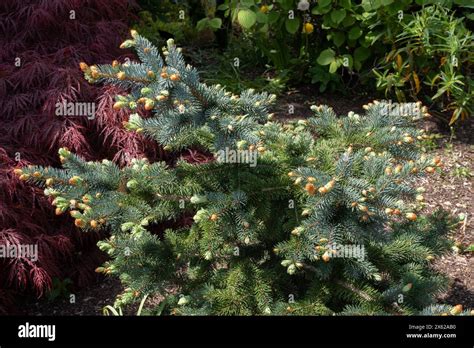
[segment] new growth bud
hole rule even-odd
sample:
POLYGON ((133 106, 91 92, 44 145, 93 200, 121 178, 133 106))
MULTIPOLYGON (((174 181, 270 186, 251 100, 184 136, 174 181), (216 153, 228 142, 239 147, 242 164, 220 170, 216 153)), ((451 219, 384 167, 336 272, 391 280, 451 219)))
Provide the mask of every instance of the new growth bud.
POLYGON ((121 49, 129 48, 135 45, 135 41, 131 40, 127 40, 123 42, 120 46, 121 49))

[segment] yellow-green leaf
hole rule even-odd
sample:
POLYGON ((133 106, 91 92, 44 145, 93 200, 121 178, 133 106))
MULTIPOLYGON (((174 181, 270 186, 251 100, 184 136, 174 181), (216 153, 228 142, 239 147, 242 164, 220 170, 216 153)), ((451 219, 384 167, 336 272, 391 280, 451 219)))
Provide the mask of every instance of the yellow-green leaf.
POLYGON ((240 25, 246 29, 250 29, 256 22, 257 19, 257 15, 253 11, 246 9, 244 9, 239 11, 238 16, 238 21, 240 25))

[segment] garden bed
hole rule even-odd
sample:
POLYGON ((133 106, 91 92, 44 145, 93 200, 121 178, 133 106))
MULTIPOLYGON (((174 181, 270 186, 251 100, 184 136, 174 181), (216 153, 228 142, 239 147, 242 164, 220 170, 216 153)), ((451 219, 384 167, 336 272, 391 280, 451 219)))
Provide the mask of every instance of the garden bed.
POLYGON ((0 314, 83 315, 119 314, 135 315, 145 293, 145 315, 474 315, 474 186, 473 57, 472 12, 463 2, 432 4, 421 0, 400 2, 392 1, 228 1, 114 0, 90 4, 81 0, 41 3, 14 1, 0 5, 6 28, 15 34, 0 40, 6 48, 0 68, 0 100, 6 132, 0 136, 0 158, 6 164, 0 172, 0 245, 37 246, 36 255, 4 255, 0 262, 0 314), (64 28, 64 39, 57 40, 58 27, 64 28), (62 21, 50 21, 52 13, 62 21))
MULTIPOLYGON (((450 134, 432 120, 424 120, 420 126, 433 134, 438 134, 442 137, 434 141, 426 154, 430 156, 440 156, 444 164, 443 173, 437 173, 429 177, 418 180, 417 185, 426 187, 424 213, 432 213, 438 208, 442 208, 454 215, 465 214, 465 220, 456 227, 451 234, 451 238, 463 247, 474 243, 474 206, 471 201, 474 196, 473 178, 474 174, 474 135, 473 131, 474 122, 465 123, 454 139, 450 139, 450 134)), ((68 297, 52 301, 41 299, 26 303, 19 311, 31 315, 101 315, 104 307, 112 304, 117 295, 123 292, 123 287, 117 278, 106 277, 84 289, 80 289, 75 293, 76 303, 70 305, 68 297)), ((338 97, 334 95, 315 95, 311 86, 304 86, 281 95, 273 109, 277 118, 283 122, 294 119, 304 119, 310 116, 309 106, 323 104, 334 105, 337 113, 341 115, 350 111, 363 112, 362 105, 373 99, 359 96, 349 97, 338 97), (289 105, 294 105, 294 114, 288 115, 289 105)), ((474 259, 473 254, 460 250, 449 253, 433 261, 433 267, 449 277, 450 281, 449 289, 438 296, 438 302, 454 305, 461 304, 467 308, 474 308, 474 259)), ((135 315, 138 305, 128 306, 124 311, 126 315, 135 315)), ((144 308, 155 306, 160 299, 149 298, 144 308)))

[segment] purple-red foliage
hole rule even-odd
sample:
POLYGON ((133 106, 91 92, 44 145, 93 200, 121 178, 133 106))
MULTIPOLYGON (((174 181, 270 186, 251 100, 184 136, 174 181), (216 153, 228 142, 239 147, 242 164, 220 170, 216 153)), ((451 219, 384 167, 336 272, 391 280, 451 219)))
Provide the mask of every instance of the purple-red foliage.
POLYGON ((104 235, 98 233, 80 234, 67 217, 56 217, 50 204, 41 191, 20 182, 12 172, 13 168, 30 164, 57 165, 57 149, 64 146, 90 160, 107 157, 123 165, 130 158, 144 156, 155 158, 161 155, 158 149, 139 135, 124 131, 121 123, 129 117, 126 113, 112 111, 113 95, 120 91, 112 88, 102 89, 86 82, 79 68, 79 62, 84 61, 90 64, 107 63, 124 53, 118 47, 123 38, 127 36, 128 26, 127 21, 134 17, 135 3, 131 0, 10 0, 0 2, 0 235, 0 244, 38 244, 39 258, 37 262, 22 258, 0 259, 0 314, 7 313, 13 294, 35 294, 41 297, 51 287, 53 277, 69 277, 82 286, 95 276, 92 270, 105 259, 96 247, 96 241, 104 235), (70 117, 56 116, 56 103, 64 100, 74 102, 96 102, 96 119, 88 120, 84 117, 70 117))

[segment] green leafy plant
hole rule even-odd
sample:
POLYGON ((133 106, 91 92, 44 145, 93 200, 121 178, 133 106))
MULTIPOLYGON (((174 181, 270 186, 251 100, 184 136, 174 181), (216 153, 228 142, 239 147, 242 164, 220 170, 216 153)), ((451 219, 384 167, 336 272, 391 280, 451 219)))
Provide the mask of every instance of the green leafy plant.
POLYGON ((236 42, 232 42, 223 54, 216 49, 208 49, 204 51, 198 50, 188 53, 193 61, 199 63, 200 75, 204 81, 209 84, 220 84, 225 85, 228 90, 234 93, 251 88, 277 94, 281 93, 286 87, 287 78, 282 74, 272 77, 271 69, 262 65, 259 61, 260 56, 246 39, 236 42), (239 61, 236 65, 236 57, 239 61))
POLYGON ((73 283, 71 279, 67 278, 63 280, 56 278, 54 278, 52 282, 52 287, 50 291, 49 293, 48 291, 48 300, 50 301, 54 301, 58 299, 59 298, 69 296, 70 292, 69 288, 73 283))
POLYGON ((216 16, 216 1, 209 1, 205 0, 201 2, 204 8, 205 17, 198 21, 195 28, 199 31, 206 29, 210 29, 214 31, 220 29, 223 24, 222 18, 216 16))
POLYGON ((473 176, 474 176, 471 172, 469 168, 464 166, 456 165, 456 166, 453 171, 453 175, 457 177, 465 178, 469 178, 473 176))
POLYGON ((173 37, 176 41, 181 43, 194 41, 198 38, 195 28, 198 24, 196 16, 206 13, 199 0, 182 1, 160 0, 161 1, 151 0, 140 0, 139 4, 142 10, 139 13, 138 19, 133 28, 139 31, 148 37, 150 41, 157 45, 162 45, 168 38, 173 37))
POLYGON ((307 65, 307 54, 308 36, 313 30, 312 24, 303 25, 302 11, 297 11, 295 1, 278 1, 271 4, 264 2, 249 0, 245 1, 225 0, 217 9, 240 26, 244 33, 239 39, 248 40, 256 47, 261 55, 275 70, 280 79, 289 77, 294 81, 300 81, 304 76, 306 69, 302 66, 307 65))
MULTIPOLYGON (((121 306, 114 306, 108 305, 103 308, 103 314, 106 316, 112 315, 117 316, 124 316, 123 311, 121 306)), ((149 295, 145 295, 142 299, 140 303, 137 311, 136 316, 141 316, 142 314, 143 308, 145 303, 148 296, 149 295)))
POLYGON ((473 112, 473 83, 471 78, 473 63, 473 51, 474 43, 472 33, 465 27, 464 18, 455 18, 455 13, 439 5, 425 7, 414 14, 411 21, 403 25, 403 31, 399 34, 394 48, 385 58, 386 63, 380 71, 375 71, 378 89, 385 91, 386 95, 394 93, 399 101, 405 101, 407 97, 406 92, 413 98, 419 97, 428 102, 435 104, 440 111, 451 113, 449 121, 450 126, 460 118, 464 119, 473 112))
POLYGON ((364 1, 360 4, 348 0, 335 2, 330 0, 320 1, 315 5, 305 0, 281 0, 270 3, 252 0, 244 1, 228 0, 218 7, 235 22, 239 24, 247 36, 276 70, 290 76, 293 82, 302 82, 309 70, 313 83, 318 83, 322 92, 329 86, 333 87, 342 85, 342 77, 347 78, 357 73, 367 73, 374 63, 369 58, 383 55, 391 39, 401 26, 398 12, 409 8, 411 1, 397 2, 364 1))
POLYGON ((430 308, 437 293, 445 287, 447 281, 430 267, 431 260, 448 249, 449 216, 441 211, 429 217, 417 217, 409 203, 416 194, 411 180, 421 175, 434 172, 439 162, 418 154, 416 142, 419 132, 411 127, 414 115, 387 115, 387 103, 374 102, 364 106, 365 115, 352 113, 339 118, 329 106, 313 106, 314 117, 291 124, 274 123, 267 109, 276 96, 248 90, 236 96, 220 86, 208 86, 200 82, 196 70, 187 64, 171 39, 161 53, 145 38, 132 30, 132 38, 123 42, 122 47, 135 47, 141 62, 83 67, 89 82, 118 85, 129 90, 129 94, 116 96, 115 109, 145 109, 151 112, 150 118, 132 114, 125 129, 145 134, 179 156, 168 162, 149 163, 146 158, 134 159, 129 166, 120 168, 109 161, 88 162, 63 147, 59 152, 64 169, 34 166, 15 170, 20 178, 45 188, 45 194, 52 197, 58 213, 69 211, 77 226, 85 231, 108 227, 112 235, 98 246, 110 255, 110 260, 96 271, 118 276, 128 289, 120 299, 121 304, 136 298, 135 294, 158 294, 164 298, 157 312, 176 315, 201 314, 233 315, 398 314, 431 313, 439 308, 430 308), (201 160, 188 161, 181 154, 192 149, 200 154, 201 160))
POLYGON ((440 147, 440 139, 443 139, 443 135, 442 135, 438 133, 425 133, 420 136, 418 140, 420 140, 420 150, 426 153, 431 152, 440 147))
MULTIPOLYGON (((174 7, 166 1, 161 7, 177 16, 177 8, 185 8, 187 21, 173 19, 152 21, 147 13, 146 20, 137 28, 149 37, 158 30, 164 30, 174 35, 178 42, 183 42, 183 32, 189 34, 188 42, 195 34, 188 28, 195 26, 198 31, 206 30, 217 31, 221 35, 232 36, 236 33, 225 28, 224 21, 230 20, 242 29, 236 38, 240 43, 247 41, 258 51, 264 63, 275 69, 276 79, 298 84, 309 78, 311 82, 317 84, 321 92, 361 84, 370 89, 374 87, 372 83, 372 70, 377 61, 383 61, 375 71, 378 89, 394 94, 401 102, 407 100, 407 90, 412 97, 417 95, 423 83, 431 83, 435 91, 431 96, 436 101, 446 104, 448 109, 453 111, 452 120, 464 117, 470 112, 472 79, 465 78, 468 71, 443 67, 439 73, 424 79, 424 72, 428 66, 420 60, 429 61, 429 53, 421 59, 415 58, 422 71, 413 68, 412 57, 422 54, 412 45, 419 45, 417 37, 423 34, 420 25, 424 19, 414 18, 412 13, 423 7, 430 10, 432 1, 424 0, 366 0, 359 2, 348 0, 323 0, 315 3, 305 0, 280 0, 272 1, 244 0, 224 0, 220 1, 185 1, 174 7), (189 10, 201 14, 202 18, 196 21, 196 15, 188 16, 189 10), (453 95, 453 102, 444 97, 453 95), (184 31, 183 24, 189 23, 184 31)), ((452 22, 451 29, 433 24, 436 29, 435 37, 445 29, 453 31, 448 36, 441 34, 445 47, 436 47, 437 51, 449 52, 453 56, 453 49, 464 45, 463 52, 472 48, 463 41, 457 24, 452 22)), ((456 12, 465 14, 469 19, 469 3, 463 0, 447 0, 440 3, 445 10, 444 16, 453 18, 456 12)), ((235 75, 228 66, 224 71, 226 75, 235 75)), ((433 42, 433 48, 441 43, 433 42)))

